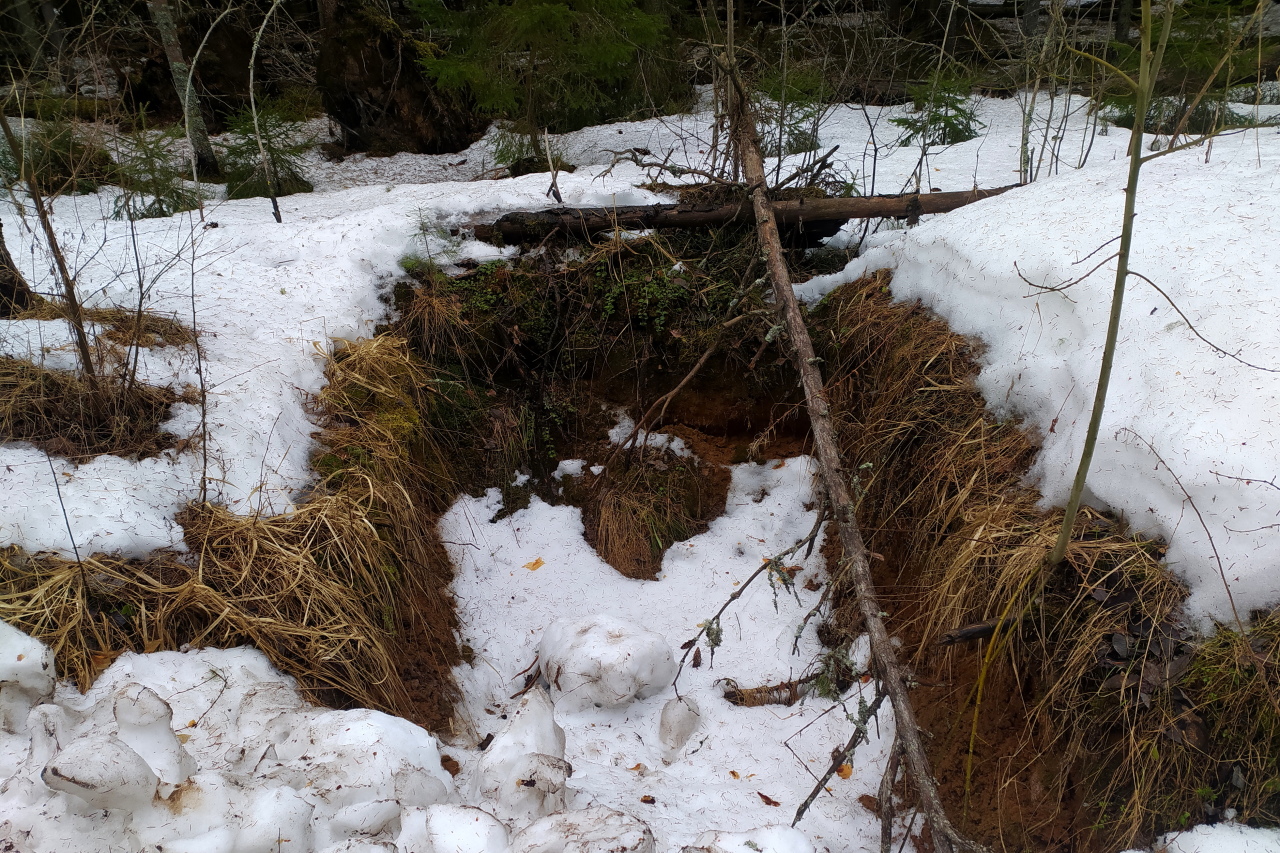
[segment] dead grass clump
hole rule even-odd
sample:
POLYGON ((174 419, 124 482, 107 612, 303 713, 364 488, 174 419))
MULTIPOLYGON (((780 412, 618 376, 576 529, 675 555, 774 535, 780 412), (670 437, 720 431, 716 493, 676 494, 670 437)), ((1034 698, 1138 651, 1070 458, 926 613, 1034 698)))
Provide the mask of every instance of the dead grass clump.
MULTIPOLYGON (((82 315, 86 324, 102 327, 97 337, 123 348, 138 346, 145 348, 172 346, 188 346, 195 343, 196 333, 190 327, 171 317, 121 308, 82 308, 82 315)), ((11 318, 18 320, 68 320, 71 316, 64 303, 42 299, 11 318)))
POLYGON ((432 372, 401 337, 383 335, 348 345, 333 356, 326 372, 328 383, 315 402, 324 428, 319 438, 325 450, 314 463, 319 471, 331 470, 322 485, 347 501, 369 506, 365 522, 378 537, 381 571, 394 579, 388 589, 393 596, 383 600, 383 616, 390 646, 398 667, 412 671, 395 673, 398 683, 408 674, 412 716, 438 728, 449 722, 456 690, 450 669, 460 660, 454 633, 456 618, 448 590, 453 570, 436 530, 435 519, 455 500, 468 469, 466 448, 477 441, 475 433, 459 429, 457 406, 450 394, 455 385, 432 372))
POLYGON ((705 531, 710 520, 723 513, 727 494, 727 481, 723 472, 712 472, 705 463, 667 451, 643 448, 626 453, 597 478, 574 488, 579 494, 568 499, 582 507, 587 540, 604 560, 625 576, 640 579, 655 579, 661 568, 663 556, 670 546, 705 531))
MULTIPOLYGON (((814 313, 829 368, 829 388, 868 546, 886 559, 874 564, 894 630, 914 649, 922 722, 935 733, 930 747, 939 782, 962 829, 999 849, 1071 849, 1133 846, 1162 831, 1212 818, 1191 769, 1212 767, 1220 749, 1197 734, 1206 710, 1186 684, 1192 651, 1176 617, 1186 590, 1162 567, 1160 546, 1125 534, 1117 523, 1093 511, 1081 514, 1065 564, 1052 574, 1043 568, 1062 516, 1037 509, 1038 495, 1022 482, 1037 450, 1018 424, 993 420, 972 380, 977 371, 973 346, 918 305, 892 303, 887 270, 837 289, 814 313), (946 643, 965 636, 981 638, 974 642, 946 643)), ((824 635, 838 641, 858 630, 858 620, 850 592, 836 587, 836 609, 824 635)))
POLYGON ((161 553, 142 561, 95 555, 79 564, 52 555, 0 554, 0 617, 48 643, 57 652, 59 669, 84 688, 122 650, 145 652, 189 646, 229 647, 250 643, 261 650, 314 701, 385 709, 438 729, 448 723, 455 690, 449 669, 459 658, 453 635, 454 617, 447 590, 452 570, 433 527, 436 509, 452 498, 446 451, 433 445, 427 418, 434 395, 430 376, 401 339, 384 337, 347 346, 330 360, 328 387, 313 404, 322 425, 324 476, 309 499, 287 514, 270 517, 243 517, 218 506, 191 504, 180 515, 187 553, 161 553), (411 650, 415 663, 407 668, 401 658, 411 650))
POLYGON ((283 671, 298 678, 301 688, 316 702, 339 696, 371 708, 404 708, 405 698, 386 647, 387 623, 393 624, 391 578, 380 544, 359 507, 344 498, 328 497, 307 504, 294 513, 273 518, 242 517, 218 507, 191 505, 179 515, 190 555, 161 554, 141 562, 96 555, 80 563, 46 555, 32 557, 11 552, 0 560, 0 616, 49 645, 56 653, 60 674, 73 678, 82 691, 123 651, 150 652, 189 645, 199 647, 257 646, 283 671))
POLYGON ((95 393, 78 372, 46 369, 23 360, 0 357, 0 441, 30 442, 51 455, 83 460, 102 454, 146 458, 176 445, 178 437, 163 430, 161 425, 169 419, 172 405, 181 399, 171 389, 155 387, 111 375, 99 376, 99 388, 95 393))

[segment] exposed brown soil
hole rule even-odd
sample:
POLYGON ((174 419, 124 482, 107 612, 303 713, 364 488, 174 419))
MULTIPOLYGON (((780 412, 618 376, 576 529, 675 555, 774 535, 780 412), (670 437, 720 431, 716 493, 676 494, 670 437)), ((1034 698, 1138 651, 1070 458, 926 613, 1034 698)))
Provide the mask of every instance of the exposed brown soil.
POLYGON ((435 530, 434 520, 423 524, 424 551, 430 556, 429 564, 415 567, 418 577, 409 585, 399 610, 399 635, 391 645, 408 698, 408 718, 432 732, 449 732, 453 719, 453 703, 457 696, 450 669, 462 661, 455 634, 457 622, 449 589, 454 569, 435 530))

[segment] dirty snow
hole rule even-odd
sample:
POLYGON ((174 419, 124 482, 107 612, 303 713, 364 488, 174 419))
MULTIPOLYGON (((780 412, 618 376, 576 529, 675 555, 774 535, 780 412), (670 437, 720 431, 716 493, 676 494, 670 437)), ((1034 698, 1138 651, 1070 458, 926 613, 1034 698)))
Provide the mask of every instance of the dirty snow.
MULTIPOLYGON (((85 697, 58 683, 45 649, 17 631, 0 629, 0 832, 26 850, 322 850, 588 853, 606 847, 645 853, 693 844, 723 853, 864 849, 878 844, 879 822, 855 798, 876 791, 893 720, 883 712, 846 779, 834 778, 795 832, 784 827, 837 746, 847 739, 859 691, 841 705, 735 708, 721 698, 723 678, 746 686, 794 679, 819 652, 810 625, 793 652, 794 633, 825 581, 818 557, 803 561, 795 598, 759 580, 723 617, 724 645, 697 670, 686 664, 674 689, 667 662, 754 569, 811 527, 812 469, 800 459, 735 466, 727 513, 705 533, 670 550, 657 582, 628 581, 606 567, 583 539, 580 512, 538 501, 495 522, 499 492, 460 500, 441 523, 459 571, 454 589, 474 663, 460 668, 465 728, 447 745, 396 717, 310 708, 255 650, 123 655, 85 697), (538 648, 562 670, 599 674, 570 689, 520 691, 538 648), (441 749, 462 763, 456 780, 441 768, 441 749)), ((492 165, 492 137, 457 155, 311 162, 317 193, 281 199, 284 224, 273 222, 267 201, 210 202, 204 214, 129 224, 110 221, 111 193, 57 200, 54 219, 89 305, 136 305, 141 284, 147 309, 197 324, 210 399, 208 456, 190 451, 135 462, 104 456, 80 464, 16 444, 0 448, 0 544, 82 555, 99 549, 131 556, 182 543, 172 515, 198 494, 206 463, 211 496, 239 512, 283 512, 307 493, 312 436, 304 402, 323 385, 321 352, 336 340, 366 337, 386 311, 381 298, 405 254, 427 255, 444 264, 501 257, 508 252, 466 238, 467 221, 548 205, 546 175, 473 182, 492 165)), ((1092 500, 1122 513, 1137 530, 1169 538, 1171 562, 1193 586, 1192 612, 1207 620, 1230 618, 1229 587, 1242 610, 1280 602, 1277 376, 1224 357, 1191 331, 1257 366, 1278 368, 1280 137, 1274 129, 1244 133, 1152 162, 1143 172, 1134 267, 1170 294, 1181 315, 1147 284, 1131 282, 1112 397, 1091 479, 1092 500)), ((906 230, 850 224, 833 242, 866 250, 843 272, 799 287, 806 299, 878 266, 894 266, 896 296, 921 300, 986 347, 980 384, 994 410, 1037 427, 1046 444, 1034 474, 1049 503, 1062 502, 1087 415, 1110 283, 1107 264, 1064 292, 1037 291, 1076 279, 1105 258, 1119 224, 1127 130, 1090 134, 1093 121, 1079 99, 1041 98, 1030 131, 1038 182, 906 230)), ((979 101, 984 134, 969 143, 927 151, 894 145, 903 108, 837 107, 820 133, 822 150, 837 144, 836 174, 866 193, 1001 186, 1019 180, 1021 115, 1017 101, 979 101)), ((555 140, 560 155, 582 167, 558 178, 567 205, 637 204, 668 200, 635 186, 651 176, 619 155, 705 164, 711 120, 700 114, 587 129, 555 140)), ((0 352, 71 367, 71 341, 62 323, 0 321, 0 352)), ((1163 839, 1185 853, 1280 849, 1276 833, 1222 823, 1163 839)), ((31 216, 0 209, 10 249, 38 290, 54 290, 31 216)), ((198 383, 193 348, 144 351, 141 376, 180 387, 198 383)), ((199 433, 199 410, 180 403, 167 429, 187 438, 199 433)))

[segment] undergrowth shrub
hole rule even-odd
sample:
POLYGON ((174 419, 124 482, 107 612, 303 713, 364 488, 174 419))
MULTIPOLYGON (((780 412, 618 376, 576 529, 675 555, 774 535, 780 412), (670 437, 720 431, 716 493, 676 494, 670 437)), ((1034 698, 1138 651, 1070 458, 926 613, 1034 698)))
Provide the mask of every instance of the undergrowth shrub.
POLYGON ((915 110, 913 114, 890 119, 891 123, 904 130, 898 140, 899 146, 925 145, 929 146, 952 145, 976 138, 985 126, 976 116, 977 101, 973 98, 971 83, 966 79, 934 73, 924 82, 907 87, 915 110))
POLYGON ((96 137, 70 121, 52 120, 39 123, 26 134, 18 137, 19 149, 16 157, 7 144, 0 143, 0 181, 6 186, 13 186, 25 177, 28 169, 32 171, 41 193, 47 196, 94 193, 102 186, 118 179, 118 168, 96 137))
POLYGON ((19 359, 0 358, 0 442, 28 442, 52 455, 83 461, 101 454, 146 458, 174 446, 179 438, 161 428, 169 418, 172 405, 181 399, 173 390, 151 386, 112 374, 100 374, 96 393, 78 372, 47 369, 19 359))
POLYGON ((113 203, 112 218, 134 220, 166 217, 199 207, 202 195, 186 179, 190 173, 184 164, 177 161, 172 152, 172 145, 182 137, 181 129, 172 129, 162 132, 148 132, 143 119, 140 129, 121 141, 116 150, 116 180, 122 190, 113 203))
MULTIPOLYGON (((1250 114, 1235 109, 1233 105, 1220 98, 1203 100, 1192 109, 1190 96, 1167 96, 1154 98, 1148 107, 1142 130, 1150 134, 1169 135, 1182 123, 1182 132, 1194 136, 1209 135, 1228 128, 1271 126, 1277 123, 1278 119, 1260 119, 1250 114)), ((1132 129, 1135 122, 1135 104, 1133 98, 1117 98, 1108 99, 1102 113, 1105 120, 1118 127, 1132 129)))
POLYGON ((310 146, 309 142, 296 139, 296 127, 274 110, 259 110, 256 132, 252 115, 247 110, 229 120, 230 141, 224 143, 221 158, 223 169, 227 182, 227 198, 234 199, 274 196, 279 197, 312 191, 313 186, 304 175, 303 156, 310 146))

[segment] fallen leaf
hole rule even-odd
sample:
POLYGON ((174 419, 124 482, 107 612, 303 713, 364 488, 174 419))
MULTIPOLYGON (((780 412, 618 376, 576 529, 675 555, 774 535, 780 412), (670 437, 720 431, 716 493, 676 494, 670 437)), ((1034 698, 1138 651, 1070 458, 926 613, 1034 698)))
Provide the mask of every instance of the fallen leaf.
POLYGON ((176 736, 180 743, 185 744, 191 739, 192 735, 188 733, 177 733, 176 736))
POLYGON ((650 795, 645 795, 640 797, 640 801, 645 804, 652 805, 656 803, 656 799, 650 795))
POLYGON ((523 567, 531 571, 536 571, 545 565, 545 561, 541 558, 536 558, 536 559, 523 565, 523 567))
POLYGON ((645 768, 644 764, 638 762, 637 764, 627 769, 634 772, 643 772, 645 768))
POLYGON ((780 801, 775 800, 763 793, 757 791, 758 795, 765 804, 769 806, 777 807, 781 805, 780 801))
POLYGON ((852 774, 852 769, 851 765, 847 763, 843 763, 837 768, 836 773, 842 780, 848 780, 852 774))
POLYGON ((691 663, 692 668, 696 669, 701 667, 702 661, 701 649, 697 647, 694 651, 691 663))
POLYGON ((730 770, 729 772, 732 778, 738 781, 741 777, 740 774, 736 771, 730 770))

